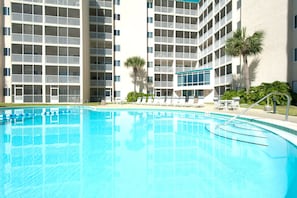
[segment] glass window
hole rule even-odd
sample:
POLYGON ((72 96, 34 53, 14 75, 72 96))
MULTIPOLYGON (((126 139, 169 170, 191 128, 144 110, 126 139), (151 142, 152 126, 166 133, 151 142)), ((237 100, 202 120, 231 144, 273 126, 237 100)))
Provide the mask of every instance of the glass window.
POLYGON ((120 20, 120 14, 114 14, 114 20, 120 20))
POLYGON ((8 7, 3 7, 3 15, 10 15, 10 8, 8 7))
POLYGON ((294 28, 297 28, 297 15, 295 15, 294 20, 294 28))
POLYGON ((149 53, 153 53, 153 47, 147 47, 147 52, 149 53))
POLYGON ((147 76, 147 82, 149 83, 153 83, 153 77, 149 76, 148 78, 147 76))
POLYGON ((5 88, 3 89, 4 95, 5 96, 10 96, 10 88, 5 88))
POLYGON ((31 45, 24 45, 24 54, 33 54, 33 46, 31 45))
POLYGON ((67 17, 67 8, 59 8, 59 16, 63 17, 67 17))
POLYGON ((16 3, 12 3, 12 12, 17 13, 22 13, 22 4, 16 3))
POLYGON ((152 2, 148 2, 147 4, 147 8, 153 8, 153 3, 152 2))
POLYGON ((15 54, 22 54, 23 53, 22 46, 21 44, 13 44, 12 47, 12 53, 15 54))
POLYGON ((148 68, 152 68, 153 66, 153 62, 147 62, 147 66, 148 68))
POLYGON ((80 37, 80 29, 78 28, 69 28, 68 31, 68 36, 71 37, 80 37))
POLYGON ((10 28, 8 27, 3 27, 3 35, 10 35, 10 28))
POLYGON ((119 91, 115 91, 114 94, 115 97, 121 97, 121 92, 119 91))
POLYGON ((10 48, 4 48, 4 56, 10 56, 10 48))
POLYGON ((120 34, 120 30, 114 30, 114 34, 115 36, 119 36, 120 34))
POLYGON ((120 76, 114 76, 114 81, 116 82, 120 82, 120 76))
POLYGON ((115 0, 115 5, 120 5, 120 0, 115 0))
POLYGON ((57 8, 56 7, 52 7, 46 6, 45 9, 45 14, 51 16, 57 16, 57 8))
POLYGON ((4 76, 10 76, 10 68, 4 68, 4 72, 3 70, 4 76))
POLYGON ((37 35, 42 35, 42 26, 38 25, 34 25, 34 34, 37 35))
POLYGON ((24 4, 23 7, 23 13, 30 14, 32 14, 32 5, 30 5, 24 4))
POLYGON ((147 19, 147 23, 153 23, 153 17, 148 17, 147 19))
POLYGON ((297 48, 295 48, 294 51, 294 60, 296 63, 297 59, 297 48))
POLYGON ((42 10, 42 6, 36 5, 34 5, 34 14, 37 15, 42 15, 43 14, 42 10))
POLYGON ((12 33, 20 33, 21 35, 22 31, 22 25, 21 24, 17 24, 13 23, 12 26, 12 33))
POLYGON ((37 55, 42 55, 42 46, 40 45, 34 45, 34 54, 37 55))
POLYGON ((69 49, 69 56, 80 56, 79 48, 80 49, 81 48, 69 47, 68 51, 69 49))
POLYGON ((120 45, 114 45, 114 51, 120 51, 120 45))
POLYGON ((70 9, 69 7, 68 12, 68 17, 76 18, 80 18, 80 13, 79 9, 70 9))
POLYGON ((120 60, 115 60, 114 62, 114 66, 120 66, 120 60))
POLYGON ((147 32, 147 37, 149 38, 153 38, 153 32, 147 32))

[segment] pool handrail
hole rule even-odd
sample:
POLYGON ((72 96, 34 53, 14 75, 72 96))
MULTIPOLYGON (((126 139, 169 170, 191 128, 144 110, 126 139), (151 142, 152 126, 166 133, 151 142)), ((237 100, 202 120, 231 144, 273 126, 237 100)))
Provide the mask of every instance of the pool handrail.
POLYGON ((223 123, 223 125, 225 125, 231 122, 239 117, 243 115, 252 108, 256 105, 258 104, 267 98, 272 95, 285 95, 287 99, 287 104, 286 108, 285 121, 288 121, 288 117, 290 102, 290 98, 287 94, 278 92, 272 92, 268 94, 256 102, 251 105, 243 111, 240 113, 234 116, 228 120, 223 123))

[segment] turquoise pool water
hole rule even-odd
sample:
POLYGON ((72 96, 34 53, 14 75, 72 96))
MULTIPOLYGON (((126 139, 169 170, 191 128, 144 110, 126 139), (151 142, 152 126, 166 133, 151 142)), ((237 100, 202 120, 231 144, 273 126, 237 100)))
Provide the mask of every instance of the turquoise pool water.
POLYGON ((227 118, 223 116, 186 111, 150 110, 141 109, 137 110, 105 110, 75 107, 59 107, 47 108, 0 109, 0 197, 6 198, 67 197, 75 198, 112 197, 117 198, 190 197, 296 197, 297 191, 297 148, 277 135, 261 127, 238 120, 227 126, 217 129, 218 124, 223 123, 227 118))

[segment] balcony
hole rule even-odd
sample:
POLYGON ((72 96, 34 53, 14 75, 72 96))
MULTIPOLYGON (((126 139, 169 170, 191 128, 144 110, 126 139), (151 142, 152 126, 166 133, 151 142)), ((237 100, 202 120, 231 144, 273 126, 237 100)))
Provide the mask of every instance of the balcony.
POLYGON ((91 64, 90 67, 91 70, 100 71, 112 71, 112 64, 91 64))
POLYGON ((101 23, 112 23, 112 17, 108 17, 98 16, 90 16, 89 18, 90 22, 101 23))
POLYGON ((42 15, 27 14, 21 13, 12 13, 12 21, 24 21, 29 22, 42 23, 43 17, 42 15))
POLYGON ((25 42, 29 42, 42 43, 42 37, 41 35, 25 34, 12 33, 12 41, 25 42))
POLYGON ((99 54, 102 55, 112 55, 112 49, 97 48, 91 48, 90 50, 90 54, 99 55, 99 54))
POLYGON ((60 75, 46 75, 46 83, 80 83, 80 76, 60 75))
POLYGON ((42 75, 38 75, 24 74, 12 74, 12 83, 42 83, 42 75))
POLYGON ((173 81, 155 81, 154 83, 154 87, 159 87, 168 88, 172 88, 173 86, 173 81))
POLYGON ((98 32, 90 32, 90 38, 99 39, 112 39, 112 35, 113 37, 112 33, 98 32))
POLYGON ((67 25, 79 26, 80 24, 80 20, 79 18, 63 17, 50 16, 46 15, 45 18, 45 22, 48 23, 54 24, 67 25))
POLYGON ((46 63, 56 63, 73 64, 79 64, 80 62, 80 57, 76 56, 57 56, 47 55, 46 58, 46 63))
POLYGON ((166 57, 173 58, 173 52, 165 52, 155 51, 155 57, 166 57))
POLYGON ((114 81, 111 80, 91 80, 91 86, 101 86, 105 87, 108 86, 112 86, 112 82, 114 81))
POLYGON ((233 78, 232 74, 228 74, 223 76, 217 77, 215 77, 215 85, 216 85, 231 84, 233 79, 233 78))
POLYGON ((12 54, 12 62, 32 62, 37 63, 37 62, 41 63, 42 59, 42 56, 40 55, 36 55, 20 54, 12 54))
POLYGON ((171 28, 175 27, 174 26, 174 23, 172 22, 167 22, 159 21, 155 21, 155 27, 171 28))
POLYGON ((112 2, 110 1, 102 1, 98 0, 96 1, 92 0, 94 1, 89 1, 89 6, 101 7, 112 8, 112 2))
POLYGON ((155 36, 154 39, 155 37, 155 42, 169 43, 173 43, 174 42, 174 38, 172 37, 167 37, 155 36))
POLYGON ((155 66, 154 68, 154 72, 159 72, 172 73, 173 71, 173 67, 163 66, 155 66))
POLYGON ((78 37, 70 37, 54 36, 45 36, 45 42, 51 44, 67 44, 76 45, 80 45, 80 38, 78 37))
POLYGON ((155 12, 169 13, 173 13, 174 11, 175 10, 171 7, 165 7, 159 6, 155 6, 155 12))

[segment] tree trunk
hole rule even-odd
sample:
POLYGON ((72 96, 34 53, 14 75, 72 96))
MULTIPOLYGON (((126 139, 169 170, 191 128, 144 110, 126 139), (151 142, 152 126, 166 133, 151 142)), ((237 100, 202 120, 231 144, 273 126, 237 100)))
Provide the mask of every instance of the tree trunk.
POLYGON ((135 68, 133 68, 134 78, 134 92, 136 92, 136 81, 137 73, 137 69, 135 68))
POLYGON ((243 55, 243 72, 245 84, 246 89, 246 93, 248 94, 250 89, 250 84, 249 71, 247 57, 247 55, 243 55))

